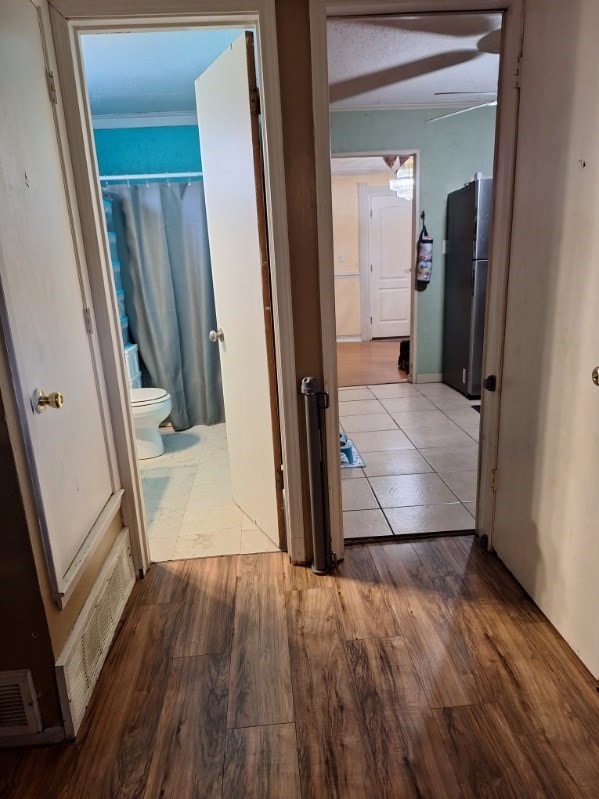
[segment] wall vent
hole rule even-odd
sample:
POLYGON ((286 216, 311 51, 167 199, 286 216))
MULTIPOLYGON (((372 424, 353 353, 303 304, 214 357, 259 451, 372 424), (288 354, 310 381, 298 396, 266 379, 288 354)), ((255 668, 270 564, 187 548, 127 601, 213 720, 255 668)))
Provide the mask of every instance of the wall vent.
POLYGON ((67 738, 75 738, 111 644, 126 603, 135 581, 128 531, 124 529, 119 535, 102 569, 56 664, 57 677, 67 738))
POLYGON ((11 671, 0 672, 0 737, 11 737, 19 735, 38 733, 41 729, 41 722, 36 695, 30 670, 15 670, 11 671))

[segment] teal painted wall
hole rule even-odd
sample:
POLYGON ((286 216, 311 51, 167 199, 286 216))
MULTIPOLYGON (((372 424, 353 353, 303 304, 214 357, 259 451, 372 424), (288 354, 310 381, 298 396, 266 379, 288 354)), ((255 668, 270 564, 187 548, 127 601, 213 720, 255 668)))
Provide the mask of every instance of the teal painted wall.
POLYGON ((433 276, 425 291, 418 294, 417 359, 416 374, 440 374, 442 367, 442 344, 444 269, 442 246, 445 233, 446 195, 471 180, 475 172, 481 172, 486 176, 492 176, 495 127, 495 108, 484 108, 436 122, 427 124, 427 120, 445 113, 443 109, 373 111, 365 112, 332 112, 330 117, 331 133, 331 150, 333 154, 395 150, 420 150, 420 210, 425 210, 428 231, 434 240, 433 276))
POLYGON ((129 128, 125 129, 99 129, 94 131, 94 135, 99 171, 99 175, 138 174, 201 171, 201 161, 197 126, 176 126, 170 127, 129 128))

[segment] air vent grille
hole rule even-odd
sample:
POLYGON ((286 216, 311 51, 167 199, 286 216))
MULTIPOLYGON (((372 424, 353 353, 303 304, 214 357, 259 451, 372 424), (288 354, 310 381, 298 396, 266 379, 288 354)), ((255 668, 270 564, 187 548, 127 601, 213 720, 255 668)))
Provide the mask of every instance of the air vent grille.
POLYGON ((40 732, 41 726, 38 705, 30 670, 14 670, 16 671, 0 672, 0 737, 10 737, 19 735, 40 732))
POLYGON ((98 678, 135 579, 129 544, 128 530, 124 530, 117 540, 107 561, 56 665, 67 737, 71 738, 75 736, 98 678))

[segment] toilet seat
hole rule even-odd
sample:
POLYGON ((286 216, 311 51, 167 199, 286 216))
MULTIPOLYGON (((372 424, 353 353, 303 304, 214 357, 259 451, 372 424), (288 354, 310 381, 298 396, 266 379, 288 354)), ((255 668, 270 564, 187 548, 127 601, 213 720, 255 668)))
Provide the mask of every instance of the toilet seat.
POLYGON ((150 405, 154 405, 165 400, 170 395, 163 388, 135 388, 130 390, 131 403, 133 407, 142 407, 150 405))

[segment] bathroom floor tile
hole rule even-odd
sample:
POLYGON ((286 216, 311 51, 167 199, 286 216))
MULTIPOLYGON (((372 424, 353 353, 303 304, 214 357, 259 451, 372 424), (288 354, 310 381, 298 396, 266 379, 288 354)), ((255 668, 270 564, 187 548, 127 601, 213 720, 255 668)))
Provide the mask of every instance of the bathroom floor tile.
POLYGON ((368 400, 349 401, 343 402, 343 414, 346 416, 360 415, 365 414, 384 413, 385 410, 379 401, 375 399, 368 400))
POLYGON ((410 450, 393 450, 378 452, 369 452, 365 458, 365 466, 363 469, 364 474, 368 477, 391 475, 426 473, 431 472, 432 468, 428 462, 414 449, 410 450))
POLYGON ((192 558, 233 554, 239 554, 241 547, 241 529, 237 530, 224 530, 212 532, 203 532, 190 536, 178 537, 171 559, 175 560, 192 558))
POLYGON ((189 501, 181 524, 180 535, 197 534, 201 532, 209 533, 236 528, 241 531, 242 515, 240 508, 233 503, 219 506, 207 506, 199 502, 189 501))
POLYGON ((470 471, 440 472, 439 475, 461 502, 474 502, 476 498, 477 480, 477 470, 470 471))
POLYGON ((344 511, 354 510, 373 509, 378 508, 378 504, 367 479, 362 477, 362 479, 346 480, 341 483, 342 493, 342 507, 344 511))
POLYGON ((422 449, 421 453, 431 465, 435 471, 439 472, 462 471, 477 470, 478 466, 478 447, 474 442, 472 446, 452 447, 435 447, 422 449))
POLYGON ((457 502, 457 498, 448 488, 437 474, 430 473, 426 474, 416 474, 374 477, 369 480, 377 500, 382 508, 388 508, 419 505, 436 504, 457 502))
MULTIPOLYGON (((397 429, 397 425, 388 413, 375 414, 347 416, 340 416, 340 422, 345 432, 349 435, 356 432, 390 430, 397 429)), ((343 413, 343 405, 340 405, 340 413, 343 413)))
POLYGON ((263 531, 256 527, 253 529, 243 529, 241 536, 240 553, 244 554, 248 554, 268 552, 276 552, 280 550, 263 531))
POLYGON ((419 395, 382 399, 380 401, 384 408, 391 413, 395 413, 411 411, 416 411, 435 410, 435 406, 426 397, 419 395))
POLYGON ((413 445, 402 431, 397 430, 383 431, 359 432, 352 434, 351 438, 365 462, 367 461, 365 453, 389 450, 414 449, 413 445))
POLYGON ((394 533, 398 535, 425 532, 440 532, 460 530, 473 530, 474 521, 471 515, 461 503, 455 504, 427 505, 387 509, 385 513, 394 533))
POLYGON ((354 538, 367 537, 388 536, 393 533, 388 523, 382 510, 378 509, 370 510, 343 511, 343 520, 344 538, 349 539, 354 538))

